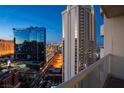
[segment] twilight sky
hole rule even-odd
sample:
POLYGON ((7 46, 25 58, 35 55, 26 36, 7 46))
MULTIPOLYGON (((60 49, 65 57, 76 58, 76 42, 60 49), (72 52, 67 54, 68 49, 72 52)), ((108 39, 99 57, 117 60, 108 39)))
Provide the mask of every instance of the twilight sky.
MULTIPOLYGON (((0 8, 0 38, 4 39, 4 38, 8 39, 12 39, 13 37, 13 32, 12 28, 20 28, 32 26, 46 27, 47 31, 47 42, 59 42, 61 40, 62 34, 62 21, 61 12, 66 9, 66 6, 52 6, 54 5, 48 6, 44 5, 38 6, 7 6, 1 5, 0 8)), ((97 42, 98 46, 100 44, 102 44, 103 40, 100 36, 100 26, 102 23, 102 16, 101 18, 100 13, 99 6, 95 6, 96 19, 96 28, 97 42)))

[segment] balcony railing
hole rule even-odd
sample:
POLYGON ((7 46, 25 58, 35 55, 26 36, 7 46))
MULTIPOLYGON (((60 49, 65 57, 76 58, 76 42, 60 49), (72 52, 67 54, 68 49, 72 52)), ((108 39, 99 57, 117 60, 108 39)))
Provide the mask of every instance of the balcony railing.
POLYGON ((111 75, 121 79, 124 79, 124 58, 122 57, 117 56, 109 54, 88 67, 88 68, 85 69, 69 80, 64 82, 57 87, 60 88, 70 88, 77 87, 82 88, 80 87, 85 88, 100 88, 104 87, 105 84, 108 77, 108 76, 112 76, 111 75))

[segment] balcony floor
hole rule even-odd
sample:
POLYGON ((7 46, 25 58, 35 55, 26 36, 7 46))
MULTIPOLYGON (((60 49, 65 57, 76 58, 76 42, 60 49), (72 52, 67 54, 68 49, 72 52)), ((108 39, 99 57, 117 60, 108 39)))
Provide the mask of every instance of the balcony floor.
POLYGON ((112 76, 108 78, 106 82, 105 88, 124 88, 124 80, 117 78, 116 78, 112 76))

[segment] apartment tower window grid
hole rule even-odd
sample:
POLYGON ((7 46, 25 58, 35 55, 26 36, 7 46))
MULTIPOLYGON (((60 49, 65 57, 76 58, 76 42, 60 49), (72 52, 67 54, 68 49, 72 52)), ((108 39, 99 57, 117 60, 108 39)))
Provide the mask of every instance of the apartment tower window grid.
POLYGON ((63 79, 64 81, 68 80, 76 74, 87 67, 88 66, 93 63, 95 59, 94 56, 95 44, 96 40, 95 35, 95 26, 94 24, 95 22, 93 10, 93 7, 89 6, 67 6, 67 10, 66 10, 62 12, 62 16, 63 34, 63 72, 64 70, 63 79))

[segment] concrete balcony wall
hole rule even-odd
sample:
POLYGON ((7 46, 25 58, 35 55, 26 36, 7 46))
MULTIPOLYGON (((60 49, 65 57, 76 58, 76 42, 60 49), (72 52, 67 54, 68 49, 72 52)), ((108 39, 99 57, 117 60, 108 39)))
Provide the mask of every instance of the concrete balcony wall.
POLYGON ((124 21, 124 16, 120 16, 116 17, 110 18, 105 18, 104 21, 104 30, 105 28, 104 35, 104 49, 105 49, 104 51, 105 55, 109 54, 109 53, 119 56, 124 57, 124 48, 123 50, 124 46, 124 40, 123 42, 124 38, 124 33, 123 29, 124 31, 124 25, 123 27, 124 21))
MULTIPOLYGON (((100 61, 101 61, 99 65, 98 63, 98 67, 97 65, 92 72, 88 75, 86 77, 83 81, 83 86, 79 86, 81 87, 88 88, 100 88, 104 86, 104 82, 105 82, 108 75, 109 73, 110 75, 110 65, 108 64, 110 64, 109 60, 109 56, 106 57, 101 60, 100 61)), ((99 63, 99 61, 97 62, 99 63)))
POLYGON ((105 85, 107 77, 110 75, 114 76, 115 77, 120 79, 124 79, 124 57, 117 56, 115 55, 110 55, 110 54, 106 56, 96 62, 78 74, 69 80, 65 82, 64 82, 57 87, 62 88, 69 88, 73 87, 84 88, 101 88, 105 85))
POLYGON ((124 80, 124 57, 122 56, 113 55, 111 59, 111 69, 110 67, 111 75, 113 75, 115 77, 119 78, 124 80))
POLYGON ((112 75, 113 76, 120 79, 124 79, 124 57, 116 56, 118 55, 112 55, 110 54, 106 56, 96 62, 87 68, 85 69, 81 72, 66 82, 64 82, 57 87, 60 88, 69 88, 73 87, 84 88, 100 88, 104 87, 104 86, 106 83, 107 78, 112 75))
POLYGON ((62 88, 64 87, 67 88, 74 87, 89 88, 99 88, 103 87, 105 82, 108 75, 111 74, 111 66, 110 64, 112 55, 108 55, 104 57, 88 67, 88 68, 85 69, 75 76, 66 82, 64 82, 57 87, 62 88))

